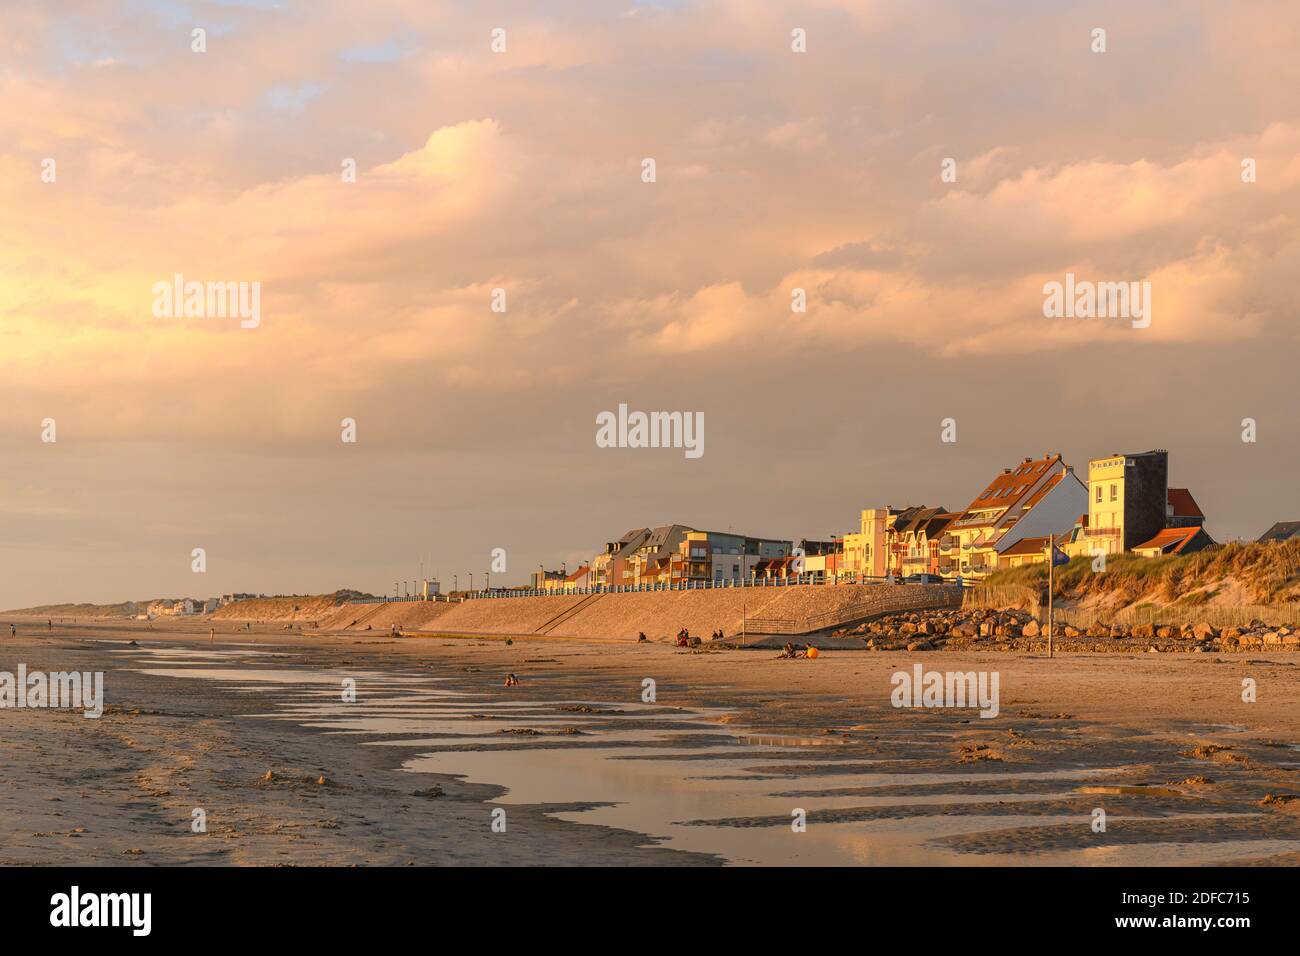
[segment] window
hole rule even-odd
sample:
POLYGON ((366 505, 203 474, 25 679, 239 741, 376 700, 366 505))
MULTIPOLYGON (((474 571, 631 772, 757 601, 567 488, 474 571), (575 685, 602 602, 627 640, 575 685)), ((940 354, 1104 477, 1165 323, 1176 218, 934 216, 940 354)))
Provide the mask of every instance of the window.
POLYGON ((1096 487, 1095 499, 1096 503, 1101 503, 1102 501, 1103 490, 1101 484, 1096 487))
POLYGON ((1110 486, 1110 502, 1116 502, 1118 497, 1117 488, 1117 484, 1112 483, 1110 486))

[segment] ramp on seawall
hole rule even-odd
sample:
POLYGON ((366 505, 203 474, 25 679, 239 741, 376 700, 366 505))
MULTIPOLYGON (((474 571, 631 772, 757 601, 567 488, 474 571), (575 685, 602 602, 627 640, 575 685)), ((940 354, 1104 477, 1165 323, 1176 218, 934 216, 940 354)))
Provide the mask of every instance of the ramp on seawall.
POLYGON ((635 640, 641 631, 651 640, 667 640, 685 626, 691 633, 705 638, 719 628, 730 638, 741 634, 743 616, 746 634, 801 635, 817 633, 893 612, 961 606, 961 588, 942 585, 871 584, 867 585, 812 585, 765 588, 731 588, 672 591, 562 595, 539 597, 476 599, 461 603, 403 602, 340 605, 327 619, 318 622, 321 630, 387 630, 396 625, 404 631, 512 636, 532 635, 595 640, 635 640))

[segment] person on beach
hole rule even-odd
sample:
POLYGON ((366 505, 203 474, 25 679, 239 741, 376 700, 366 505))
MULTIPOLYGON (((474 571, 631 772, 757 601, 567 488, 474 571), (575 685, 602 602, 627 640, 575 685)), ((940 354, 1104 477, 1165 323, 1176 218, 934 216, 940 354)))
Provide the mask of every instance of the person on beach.
POLYGON ((213 643, 215 638, 215 627, 210 627, 210 643, 213 643))
POLYGON ((47 620, 47 630, 52 631, 52 619, 48 619, 50 620, 47 620))
POLYGON ((16 637, 16 625, 11 623, 10 628, 11 626, 11 637, 16 637))
POLYGON ((513 686, 517 686, 521 683, 515 674, 511 673, 505 678, 504 686, 510 687, 513 686))

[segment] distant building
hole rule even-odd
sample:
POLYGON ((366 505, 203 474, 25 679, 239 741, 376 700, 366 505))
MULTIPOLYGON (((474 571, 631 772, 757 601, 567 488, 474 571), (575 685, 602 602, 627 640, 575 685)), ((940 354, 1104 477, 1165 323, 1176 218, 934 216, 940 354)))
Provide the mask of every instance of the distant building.
POLYGON ((1300 537, 1300 521, 1285 521, 1276 523, 1257 539, 1261 542, 1270 541, 1285 541, 1293 538, 1300 537))
POLYGON ((797 577, 798 572, 796 563, 798 559, 792 556, 759 559, 754 565, 750 574, 751 580, 783 580, 797 577))
POLYGON ((623 583, 624 572, 627 560, 651 533, 649 528, 636 528, 626 533, 617 541, 607 543, 605 552, 595 556, 590 563, 591 581, 593 585, 610 585, 623 583))
POLYGON ((1059 550, 1070 539, 1071 532, 1066 532, 1060 535, 1025 537, 1000 552, 998 558, 998 567, 1018 567, 1024 565, 1046 563, 1048 542, 1053 539, 1059 550))
POLYGON ((590 584, 590 567, 587 565, 583 565, 575 571, 568 574, 565 578, 563 587, 565 591, 572 591, 586 589, 590 584))
POLYGON ((798 542, 795 553, 803 555, 803 568, 801 572, 810 583, 834 582, 839 580, 841 564, 844 552, 844 542, 842 537, 833 536, 830 540, 819 540, 803 539, 798 542))
POLYGON ((833 554, 843 553, 844 545, 842 537, 833 537, 828 540, 801 539, 794 547, 801 550, 806 557, 815 556, 823 556, 833 554))
POLYGON ((935 508, 920 509, 907 518, 896 518, 888 538, 888 571, 894 575, 940 574, 939 543, 946 529, 960 515, 940 506, 935 508))
POLYGON ((678 554, 683 543, 694 529, 679 523, 654 527, 633 547, 622 563, 622 578, 609 583, 633 586, 643 584, 666 583, 670 581, 673 555, 678 554))
POLYGON ((843 535, 843 552, 838 564, 838 576, 843 580, 859 580, 870 577, 881 578, 890 573, 890 536, 900 522, 905 524, 927 509, 922 506, 909 506, 899 510, 889 505, 883 508, 863 509, 860 514, 860 531, 843 535))
POLYGON ((542 567, 531 573, 532 586, 533 590, 563 590, 564 582, 566 576, 564 572, 559 570, 547 570, 542 567))
POLYGON ((1204 526, 1205 516, 1187 488, 1168 488, 1167 493, 1166 527, 1172 528, 1195 527, 1204 526))
POLYGON ((792 556, 794 546, 790 540, 770 539, 728 532, 690 531, 679 543, 677 552, 669 562, 671 583, 737 580, 753 577, 756 566, 762 561, 792 556))
POLYGON ((1132 549, 1134 553, 1146 557, 1154 557, 1171 554, 1191 554, 1216 545, 1202 527, 1194 526, 1167 528, 1162 530, 1149 540, 1136 546, 1132 549))

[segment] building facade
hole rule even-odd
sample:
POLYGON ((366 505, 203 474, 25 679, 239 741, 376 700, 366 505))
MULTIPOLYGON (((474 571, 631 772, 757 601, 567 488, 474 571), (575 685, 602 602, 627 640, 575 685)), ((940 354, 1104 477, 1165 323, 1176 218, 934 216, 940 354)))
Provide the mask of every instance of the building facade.
POLYGON ((947 533, 940 544, 940 567, 945 576, 982 577, 997 569, 999 553, 1010 548, 1025 537, 1055 535, 1069 530, 1086 505, 1087 489, 1058 453, 1047 453, 1040 459, 1024 458, 1019 465, 1003 469, 971 503, 964 512, 947 526, 947 533))
POLYGON ((1161 449, 1141 453, 1115 454, 1089 461, 1089 498, 1086 536, 1092 552, 1121 553, 1149 540, 1165 528, 1168 504, 1168 452, 1161 449))

